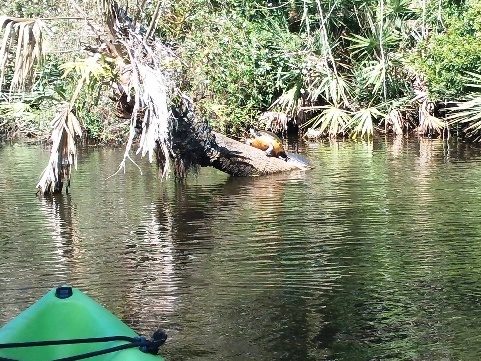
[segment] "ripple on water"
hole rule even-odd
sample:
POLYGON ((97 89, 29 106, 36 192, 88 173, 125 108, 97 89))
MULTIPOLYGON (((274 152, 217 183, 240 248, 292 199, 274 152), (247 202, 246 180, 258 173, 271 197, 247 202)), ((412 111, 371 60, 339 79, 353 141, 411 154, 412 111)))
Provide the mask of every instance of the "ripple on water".
POLYGON ((119 150, 86 149, 81 155, 79 169, 74 175, 71 194, 45 200, 34 197, 35 182, 49 155, 38 147, 0 147, 0 251, 0 321, 5 322, 41 296, 48 289, 67 282, 83 289, 137 330, 149 336, 156 327, 166 328, 170 337, 162 352, 168 360, 409 360, 420 359, 474 360, 479 349, 481 251, 479 217, 481 164, 479 150, 463 149, 458 143, 448 148, 442 143, 396 139, 388 142, 317 144, 307 151, 316 167, 313 171, 250 179, 228 177, 215 171, 205 169, 182 184, 168 181, 161 184, 151 166, 139 161, 145 172, 142 177, 135 169, 108 179, 116 171, 123 152, 119 150))

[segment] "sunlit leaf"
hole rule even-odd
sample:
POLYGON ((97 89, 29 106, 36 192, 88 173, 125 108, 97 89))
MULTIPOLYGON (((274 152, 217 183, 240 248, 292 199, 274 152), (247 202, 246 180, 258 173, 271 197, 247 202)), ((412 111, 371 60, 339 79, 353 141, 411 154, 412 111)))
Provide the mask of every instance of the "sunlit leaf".
POLYGON ((352 114, 351 123, 349 124, 349 128, 353 129, 353 135, 356 136, 360 135, 362 137, 366 135, 369 137, 373 135, 374 127, 374 120, 380 118, 384 117, 384 114, 380 112, 377 108, 373 107, 363 108, 357 111, 352 114))
POLYGON ((339 135, 344 133, 348 126, 351 121, 351 117, 350 113, 346 110, 332 105, 328 105, 330 106, 308 107, 307 106, 306 110, 322 110, 321 113, 305 124, 305 126, 310 126, 314 129, 320 131, 321 133, 330 137, 335 137, 339 135))

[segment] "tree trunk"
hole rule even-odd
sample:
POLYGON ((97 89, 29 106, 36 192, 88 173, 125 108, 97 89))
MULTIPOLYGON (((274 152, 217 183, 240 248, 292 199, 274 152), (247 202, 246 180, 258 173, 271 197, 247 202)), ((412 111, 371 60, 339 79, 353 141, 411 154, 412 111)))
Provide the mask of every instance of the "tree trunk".
POLYGON ((224 172, 234 176, 259 176, 288 171, 297 170, 301 167, 292 162, 287 162, 281 158, 273 157, 269 157, 261 150, 227 137, 219 133, 214 133, 218 152, 218 156, 211 161, 211 166, 224 172))
MULTIPOLYGON (((185 178, 188 169, 194 166, 211 166, 233 176, 258 176, 309 168, 309 166, 292 160, 286 161, 280 158, 266 156, 265 152, 244 143, 235 140, 217 132, 212 131, 206 120, 197 116, 193 110, 194 106, 186 96, 175 106, 171 108, 175 123, 172 133, 172 160, 174 164, 174 171, 177 178, 185 178)), ((158 164, 161 170, 166 159, 158 157, 158 164)))

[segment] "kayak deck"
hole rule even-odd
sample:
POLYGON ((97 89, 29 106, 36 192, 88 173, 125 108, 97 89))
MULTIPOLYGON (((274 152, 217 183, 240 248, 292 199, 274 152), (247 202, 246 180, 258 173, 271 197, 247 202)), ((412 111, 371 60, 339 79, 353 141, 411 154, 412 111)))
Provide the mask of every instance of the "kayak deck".
MULTIPOLYGON (((137 345, 150 344, 144 339, 139 339, 137 334, 129 327, 109 311, 76 288, 62 287, 50 291, 39 300, 0 329, 0 359, 5 358, 22 361, 51 361, 65 358, 78 359, 78 355, 101 352, 106 349, 130 347, 128 340, 135 341, 137 346, 86 358, 87 360, 100 361, 164 361, 160 356, 142 352, 137 345), (11 343, 38 342, 60 340, 86 339, 112 337, 113 336, 123 336, 123 340, 115 340, 103 342, 72 343, 56 345, 2 348, 2 345, 11 343)), ((156 341, 157 346, 165 341, 165 334, 159 334, 164 339, 156 341)))

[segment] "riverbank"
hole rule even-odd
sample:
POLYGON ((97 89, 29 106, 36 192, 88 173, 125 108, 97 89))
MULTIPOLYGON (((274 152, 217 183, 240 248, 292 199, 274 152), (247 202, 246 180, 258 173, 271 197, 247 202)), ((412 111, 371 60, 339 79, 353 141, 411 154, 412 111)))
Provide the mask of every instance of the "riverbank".
MULTIPOLYGON (((142 36, 147 30, 165 45, 170 58, 161 66, 171 74, 177 87, 193 100, 199 113, 207 119, 216 130, 229 136, 242 136, 251 128, 264 128, 260 119, 266 110, 280 112, 299 126, 311 127, 322 133, 322 137, 371 137, 377 126, 395 134, 404 133, 415 128, 424 136, 443 136, 449 127, 463 127, 468 137, 476 139, 480 128, 476 120, 477 108, 481 98, 472 84, 480 83, 476 72, 481 66, 481 52, 478 40, 481 26, 479 1, 455 2, 439 7, 437 2, 404 2, 395 6, 382 2, 361 5, 347 2, 334 6, 329 2, 308 3, 299 1, 273 2, 261 6, 255 1, 221 3, 202 0, 189 0, 184 2, 158 6, 157 10, 146 9, 126 17, 130 24, 140 23, 146 26, 132 29, 142 36), (450 99, 450 110, 459 110, 446 119, 440 111, 446 107, 446 99, 450 99), (354 14, 358 16, 347 19, 345 14, 354 14)), ((125 116, 132 104, 106 101, 112 93, 111 85, 120 82, 118 70, 111 63, 116 54, 99 52, 107 43, 91 30, 105 26, 104 12, 97 13, 93 3, 86 2, 83 9, 72 7, 69 2, 59 1, 55 17, 41 17, 53 11, 39 6, 27 6, 20 0, 15 0, 5 9, 10 17, 6 23, 21 25, 21 19, 31 16, 34 21, 24 22, 34 42, 24 45, 30 50, 21 57, 46 52, 47 60, 33 73, 35 77, 20 84, 10 82, 21 74, 12 71, 21 58, 11 56, 2 71, 4 75, 1 89, 17 90, 16 99, 21 99, 32 110, 52 110, 75 94, 76 115, 89 137, 106 142, 123 131, 124 121, 114 118, 120 113, 125 116), (49 41, 71 50, 66 54, 39 47, 49 41), (82 26, 78 17, 78 12, 89 14, 89 26, 82 26), (80 48, 77 43, 79 39, 88 46, 80 48)), ((271 124, 274 131, 285 131, 286 121, 280 120, 271 124)))

